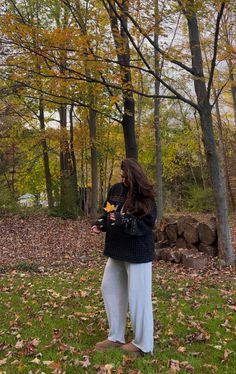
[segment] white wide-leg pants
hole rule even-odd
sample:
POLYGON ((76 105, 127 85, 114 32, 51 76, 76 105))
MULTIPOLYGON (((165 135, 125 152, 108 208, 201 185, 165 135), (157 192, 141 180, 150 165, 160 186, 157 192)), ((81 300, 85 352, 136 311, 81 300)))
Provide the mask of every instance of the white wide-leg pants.
POLYGON ((109 334, 108 339, 114 341, 125 343, 125 329, 127 313, 129 307, 131 321, 134 337, 132 343, 144 352, 153 352, 153 322, 152 299, 152 263, 130 263, 109 258, 106 265, 101 287, 105 306, 109 325, 109 334))

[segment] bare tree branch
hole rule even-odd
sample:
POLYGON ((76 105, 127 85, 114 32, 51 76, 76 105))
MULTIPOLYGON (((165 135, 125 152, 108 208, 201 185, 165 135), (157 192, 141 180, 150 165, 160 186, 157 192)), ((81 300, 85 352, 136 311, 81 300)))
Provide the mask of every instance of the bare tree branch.
MULTIPOLYGON (((127 15, 128 17, 134 25, 140 32, 158 52, 164 56, 170 62, 179 66, 190 73, 190 74, 194 75, 194 70, 181 62, 168 56, 168 54, 158 46, 156 46, 154 41, 151 39, 149 35, 144 32, 144 31, 135 19, 128 13, 127 15)), ((119 2, 120 1, 115 0, 114 1, 120 9, 121 6, 119 2)), ((110 4, 111 4, 111 0, 105 0, 110 4)), ((101 1, 104 3, 104 0, 101 1)))
MULTIPOLYGON (((62 104, 62 99, 66 100, 65 101, 64 103, 68 104, 68 102, 72 104, 73 103, 77 105, 75 106, 80 106, 86 108, 91 109, 91 107, 91 106, 80 101, 74 97, 70 97, 62 95, 58 95, 51 93, 48 92, 44 90, 21 81, 13 80, 9 78, 7 78, 0 73, 0 77, 3 79, 7 80, 12 81, 19 84, 19 87, 26 87, 31 89, 34 91, 39 92, 44 94, 55 98, 60 99, 60 101, 54 101, 44 97, 44 100, 50 102, 57 104, 62 104)), ((123 123, 122 122, 121 120, 110 115, 105 112, 99 110, 95 108, 92 108, 96 113, 103 115, 108 118, 110 118, 115 121, 119 123, 123 123)), ((36 99, 35 97, 29 95, 25 97, 30 97, 36 99)))
POLYGON ((165 87, 177 97, 175 98, 183 101, 187 103, 199 111, 199 108, 197 104, 188 99, 181 95, 178 91, 168 84, 160 77, 156 74, 154 70, 152 69, 136 44, 133 38, 129 32, 126 26, 122 23, 122 19, 110 0, 102 0, 103 4, 107 1, 118 19, 119 19, 128 37, 135 49, 138 54, 148 69, 147 72, 150 74, 156 79, 165 87))
MULTIPOLYGON (((82 81, 90 83, 99 84, 103 85, 109 88, 111 88, 122 91, 123 90, 122 86, 106 82, 104 82, 100 80, 92 78, 89 79, 86 75, 78 73, 78 75, 82 75, 84 77, 77 78, 79 77, 68 76, 64 76, 53 74, 47 74, 37 71, 33 69, 27 68, 27 66, 23 66, 15 64, 9 64, 7 65, 1 64, 0 67, 2 66, 15 67, 30 74, 34 74, 34 75, 43 77, 44 78, 73 81, 82 81)), ((126 88, 126 92, 131 92, 138 95, 148 98, 157 98, 155 97, 162 99, 178 99, 178 97, 173 95, 163 95, 147 94, 131 88, 126 88)), ((144 71, 148 72, 148 69, 144 71)))
POLYGON ((22 14, 19 9, 16 5, 15 1, 14 0, 10 0, 10 2, 13 6, 16 12, 20 18, 22 22, 22 23, 26 24, 25 20, 22 14))
POLYGON ((207 89, 207 94, 208 100, 210 97, 210 93, 212 85, 215 67, 216 65, 216 61, 218 45, 219 32, 220 28, 220 22, 223 15, 224 10, 225 6, 225 2, 222 2, 220 10, 218 13, 217 17, 215 33, 214 40, 214 48, 213 57, 211 62, 211 66, 208 84, 207 89))
POLYGON ((228 79, 222 86, 218 92, 213 103, 211 105, 212 109, 213 108, 218 99, 221 94, 223 90, 226 86, 228 83, 230 79, 229 77, 228 79))

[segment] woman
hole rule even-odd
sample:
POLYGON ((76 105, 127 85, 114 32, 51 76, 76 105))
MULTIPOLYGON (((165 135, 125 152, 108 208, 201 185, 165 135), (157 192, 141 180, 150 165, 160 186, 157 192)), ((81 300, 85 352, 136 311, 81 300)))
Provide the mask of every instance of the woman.
POLYGON ((154 255, 154 243, 152 231, 156 217, 156 208, 153 188, 136 159, 128 158, 121 162, 121 175, 122 183, 118 183, 111 187, 107 199, 107 205, 104 209, 108 211, 91 227, 93 232, 98 233, 106 231, 105 247, 104 253, 108 258, 104 273, 102 284, 102 292, 109 325, 109 334, 107 339, 96 344, 96 349, 102 351, 118 347, 127 352, 132 352, 139 354, 153 351, 153 318, 151 294, 152 290, 152 262, 154 255), (133 341, 125 345, 125 328, 128 305, 134 337, 133 341))

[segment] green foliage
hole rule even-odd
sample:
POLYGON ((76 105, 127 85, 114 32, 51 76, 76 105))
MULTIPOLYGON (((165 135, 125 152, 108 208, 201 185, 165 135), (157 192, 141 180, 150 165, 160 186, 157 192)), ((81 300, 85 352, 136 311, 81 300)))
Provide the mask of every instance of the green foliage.
POLYGON ((13 209, 17 206, 15 198, 12 195, 12 193, 7 186, 3 184, 2 178, 0 178, 0 182, 2 182, 0 185, 0 209, 4 209, 11 208, 13 209))
POLYGON ((73 210, 75 211, 70 211, 66 209, 59 206, 57 207, 52 208, 54 209, 49 210, 49 216, 55 217, 59 217, 63 219, 77 219, 80 214, 79 215, 79 211, 73 210))
POLYGON ((194 132, 190 129, 182 128, 178 128, 174 127, 166 130, 163 141, 163 170, 165 181, 172 183, 175 178, 180 176, 184 176, 185 173, 189 171, 189 168, 198 165, 197 153, 198 149, 198 143, 194 135, 194 132))
POLYGON ((186 191, 186 196, 185 205, 188 211, 197 212, 201 212, 206 213, 215 211, 215 207, 213 194, 212 189, 208 187, 204 189, 202 188, 204 187, 193 185, 189 185, 186 191))

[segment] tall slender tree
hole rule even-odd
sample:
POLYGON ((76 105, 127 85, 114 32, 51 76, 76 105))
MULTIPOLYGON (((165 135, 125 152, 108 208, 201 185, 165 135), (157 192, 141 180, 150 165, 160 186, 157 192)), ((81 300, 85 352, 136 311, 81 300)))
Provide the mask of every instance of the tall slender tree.
POLYGON ((203 136, 206 158, 211 178, 217 211, 219 237, 218 240, 220 257, 225 264, 233 264, 235 260, 232 246, 232 242, 229 224, 227 198, 225 181, 220 168, 215 142, 213 130, 212 111, 212 107, 210 103, 210 92, 212 87, 212 83, 216 58, 219 27, 219 23, 223 13, 226 2, 222 2, 220 10, 218 14, 215 37, 214 54, 212 60, 211 69, 208 84, 206 84, 206 79, 204 73, 199 29, 196 11, 195 8, 196 5, 194 0, 188 0, 184 2, 179 1, 183 12, 187 20, 189 35, 189 39, 192 62, 192 68, 195 74, 194 85, 198 104, 198 108, 203 136))
MULTIPOLYGON (((157 224, 159 225, 163 217, 163 208, 164 204, 163 193, 163 178, 162 155, 161 139, 160 124, 160 80, 155 79, 155 93, 156 97, 154 99, 154 122, 155 134, 156 156, 156 174, 157 196, 157 202, 158 200, 157 209, 157 224)), ((158 50, 159 46, 160 19, 159 8, 159 0, 154 0, 155 21, 154 38, 155 47, 154 50, 154 65, 155 73, 159 78, 161 75, 161 67, 160 54, 158 50)))
POLYGON ((132 81, 130 65, 130 54, 129 39, 126 31, 128 28, 128 19, 127 14, 129 10, 129 4, 128 0, 122 0, 119 5, 120 15, 120 22, 117 17, 117 13, 115 1, 108 1, 104 0, 103 2, 107 10, 109 15, 112 33, 116 49, 117 57, 119 63, 122 86, 123 108, 123 114, 122 123, 125 143, 126 157, 138 158, 138 153, 135 129, 135 102, 132 91, 133 86, 132 81))

